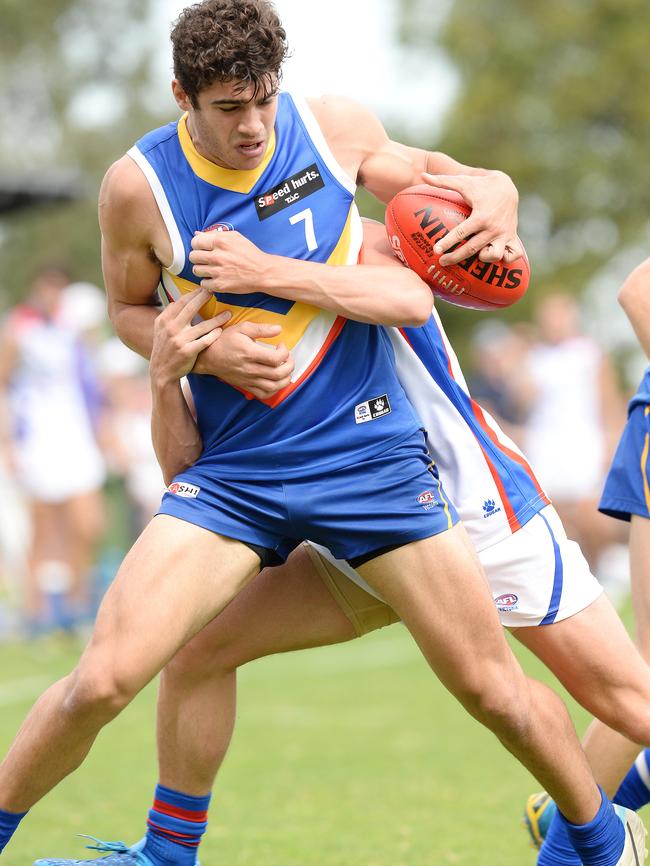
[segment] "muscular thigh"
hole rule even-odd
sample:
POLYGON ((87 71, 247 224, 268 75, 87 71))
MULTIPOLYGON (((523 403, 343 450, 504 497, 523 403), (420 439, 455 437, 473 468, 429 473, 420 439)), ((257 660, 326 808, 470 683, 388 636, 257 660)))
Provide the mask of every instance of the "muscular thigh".
POLYGON ((589 606, 572 616, 554 624, 513 629, 514 636, 543 661, 579 703, 603 721, 616 726, 617 714, 625 707, 628 697, 650 706, 650 670, 634 645, 616 612, 606 596, 602 594, 589 606))
POLYGON ((84 657, 102 661, 132 685, 142 686, 189 640, 236 596, 259 569, 259 557, 243 544, 168 515, 159 515, 151 521, 127 555, 101 605, 92 639, 84 657))
POLYGON ((442 682, 453 691, 477 692, 490 674, 492 682, 505 673, 515 676, 517 672, 514 660, 505 640, 484 574, 464 527, 456 526, 448 531, 386 553, 361 566, 359 570, 362 576, 391 606, 401 617, 442 682))
MULTIPOLYGON (((175 666, 192 670, 199 666, 204 674, 227 668, 235 668, 253 659, 273 654, 343 642, 356 637, 355 617, 362 615, 362 601, 354 595, 354 611, 334 593, 322 567, 305 545, 300 545, 289 557, 284 565, 265 569, 251 581, 245 589, 188 644, 175 660, 175 666)), ((370 604, 381 605, 369 596, 370 604)))
POLYGON ((630 540, 630 562, 632 597, 637 633, 637 641, 640 649, 646 659, 650 661, 650 519, 633 513, 631 517, 630 540))

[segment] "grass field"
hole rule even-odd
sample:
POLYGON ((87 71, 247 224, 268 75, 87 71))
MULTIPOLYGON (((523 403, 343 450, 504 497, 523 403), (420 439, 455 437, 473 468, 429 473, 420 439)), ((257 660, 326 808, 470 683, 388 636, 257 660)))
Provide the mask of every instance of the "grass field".
MULTIPOLYGON (((203 866, 478 866, 524 866, 535 862, 519 824, 523 800, 537 786, 493 738, 462 712, 429 672, 403 627, 395 626, 357 642, 258 661, 241 672, 238 724, 232 749, 216 786, 209 828, 200 853, 203 866)), ((108 840, 140 838, 156 779, 153 730, 155 689, 151 687, 103 732, 85 765, 32 811, 3 855, 3 866, 28 866, 36 856, 85 856, 77 833, 88 833, 108 840)), ((73 667, 79 648, 51 642, 24 647, 0 647, 0 750, 4 751, 28 708, 44 687, 73 667)), ((531 674, 545 678, 542 668, 526 653, 523 662, 531 674)), ((579 730, 583 731, 588 717, 571 705, 579 730)))

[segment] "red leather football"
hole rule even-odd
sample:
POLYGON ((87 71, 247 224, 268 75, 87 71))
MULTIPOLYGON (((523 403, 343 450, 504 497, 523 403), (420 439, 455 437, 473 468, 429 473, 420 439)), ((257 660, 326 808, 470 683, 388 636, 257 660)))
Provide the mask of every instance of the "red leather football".
POLYGON ((429 285, 436 296, 456 305, 475 309, 486 310, 508 307, 521 298, 527 290, 530 277, 529 263, 525 254, 511 264, 481 262, 477 254, 455 265, 444 267, 439 266, 439 257, 434 252, 434 244, 470 215, 472 209, 457 192, 422 184, 402 190, 388 204, 385 221, 389 240, 396 256, 405 264, 412 269, 429 285))

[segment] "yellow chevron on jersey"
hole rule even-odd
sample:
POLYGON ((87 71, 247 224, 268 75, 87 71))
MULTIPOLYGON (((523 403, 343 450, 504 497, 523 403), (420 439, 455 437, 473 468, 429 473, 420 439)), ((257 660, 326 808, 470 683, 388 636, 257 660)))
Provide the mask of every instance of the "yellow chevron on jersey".
MULTIPOLYGON (((262 341, 277 345, 283 342, 291 351, 303 343, 302 349, 306 349, 306 343, 312 343, 316 348, 323 344, 323 328, 331 327, 336 318, 334 314, 301 302, 295 302, 287 313, 279 313, 260 307, 240 306, 220 301, 215 293, 200 310, 201 316, 205 319, 211 318, 226 310, 231 312, 231 318, 225 327, 247 322, 277 325, 283 329, 281 334, 273 338, 268 338, 262 341), (317 338, 309 341, 310 336, 317 338)), ((356 263, 358 249, 356 236, 362 229, 356 207, 352 202, 343 230, 336 246, 326 264, 338 266, 356 263)), ((163 269, 163 285, 167 295, 172 299, 177 299, 184 294, 194 291, 200 283, 199 277, 195 282, 173 274, 163 269)), ((299 365, 299 359, 295 358, 297 369, 299 365)))
POLYGON ((275 130, 272 131, 263 160, 255 169, 247 170, 238 170, 228 169, 217 165, 201 155, 196 149, 187 130, 187 114, 183 114, 178 123, 178 136, 181 148, 188 162, 197 176, 211 184, 234 192, 249 193, 263 174, 270 162, 275 152, 276 138, 275 130))

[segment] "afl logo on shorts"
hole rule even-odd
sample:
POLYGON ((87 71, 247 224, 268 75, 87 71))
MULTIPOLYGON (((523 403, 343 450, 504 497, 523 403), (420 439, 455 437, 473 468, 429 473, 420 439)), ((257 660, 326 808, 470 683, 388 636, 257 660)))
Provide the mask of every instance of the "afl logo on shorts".
POLYGON ((417 502, 426 510, 430 510, 435 507, 437 501, 435 495, 431 490, 427 490, 417 496, 417 502))
POLYGON ((214 231, 226 232, 235 230, 233 225, 229 223, 216 223, 204 229, 205 232, 214 231))
POLYGON ((518 596, 513 593, 507 593, 501 595, 494 599, 495 604, 498 610, 502 612, 508 612, 517 608, 518 600, 518 596))

